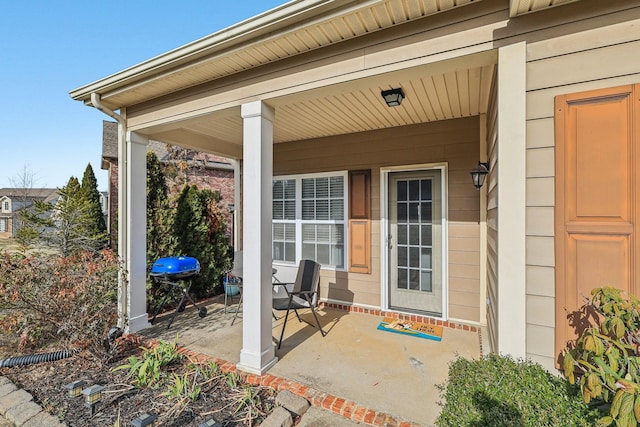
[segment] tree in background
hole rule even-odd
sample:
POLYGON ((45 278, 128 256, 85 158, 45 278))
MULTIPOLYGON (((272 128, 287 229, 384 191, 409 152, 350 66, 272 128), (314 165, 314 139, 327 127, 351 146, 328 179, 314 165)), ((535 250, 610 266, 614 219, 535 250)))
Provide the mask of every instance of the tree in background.
POLYGON ((88 164, 85 170, 80 187, 79 195, 87 205, 87 215, 86 234, 96 242, 96 249, 100 249, 104 248, 107 242, 107 229, 100 199, 96 177, 90 164, 88 164))
POLYGON ((17 233, 17 238, 21 246, 26 249, 36 243, 40 243, 50 248, 57 249, 61 255, 66 256, 82 251, 96 251, 102 248, 105 242, 105 234, 95 231, 95 219, 91 214, 91 204, 81 195, 81 185, 77 178, 71 177, 66 185, 58 191, 59 197, 56 204, 40 201, 36 201, 32 207, 21 211, 20 215, 23 226, 17 233))
MULTIPOLYGON (((29 166, 24 165, 22 171, 9 178, 9 182, 11 186, 15 190, 15 194, 22 203, 25 204, 33 192, 37 181, 36 174, 29 166)), ((21 220, 19 215, 13 218, 13 228, 19 230, 21 226, 21 220)), ((23 241, 19 240, 18 241, 22 252, 26 251, 29 248, 23 246, 23 241)), ((26 232, 22 234, 27 236, 31 234, 33 238, 33 232, 29 233, 26 232)))
POLYGON ((174 236, 174 222, 173 213, 168 196, 168 191, 165 174, 158 158, 154 152, 147 152, 147 186, 146 190, 147 204, 147 266, 149 271, 154 261, 163 257, 171 256, 175 253, 176 239, 174 236))
POLYGON ((224 220, 220 203, 221 197, 219 192, 215 192, 208 189, 198 190, 196 186, 185 186, 178 198, 176 208, 175 229, 177 241, 177 250, 179 255, 196 257, 199 261, 201 266, 200 274, 194 279, 192 289, 198 296, 205 296, 213 293, 215 287, 220 285, 222 276, 230 267, 230 262, 228 242, 225 236, 226 226, 224 220))

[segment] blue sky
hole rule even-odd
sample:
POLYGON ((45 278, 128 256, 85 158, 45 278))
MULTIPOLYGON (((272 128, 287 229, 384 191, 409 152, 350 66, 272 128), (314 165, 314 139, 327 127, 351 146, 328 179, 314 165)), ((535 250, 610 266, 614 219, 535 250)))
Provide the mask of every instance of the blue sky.
POLYGON ((70 98, 69 91, 97 80, 285 3, 285 0, 244 0, 236 1, 210 0, 115 0, 111 1, 75 0, 19 0, 3 2, 0 17, 0 126, 0 188, 7 187, 26 170, 35 176, 35 187, 63 187, 71 176, 81 179, 87 164, 91 163, 101 191, 107 189, 107 173, 100 168, 102 121, 111 118, 98 111, 70 98))

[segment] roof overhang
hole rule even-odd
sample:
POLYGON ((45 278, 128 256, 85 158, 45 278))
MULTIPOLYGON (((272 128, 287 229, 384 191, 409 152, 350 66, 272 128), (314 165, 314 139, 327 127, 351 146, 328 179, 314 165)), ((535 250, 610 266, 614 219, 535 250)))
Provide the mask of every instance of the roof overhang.
POLYGON ((71 98, 91 104, 91 93, 100 94, 103 105, 115 110, 210 81, 228 76, 378 31, 482 0, 426 0, 407 2, 403 0, 293 0, 283 5, 119 72, 71 91, 71 98))

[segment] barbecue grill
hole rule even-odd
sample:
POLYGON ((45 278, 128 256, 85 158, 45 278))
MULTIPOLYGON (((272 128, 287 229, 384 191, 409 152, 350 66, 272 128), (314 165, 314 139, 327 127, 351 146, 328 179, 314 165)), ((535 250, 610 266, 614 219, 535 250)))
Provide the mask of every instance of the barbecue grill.
POLYGON ((167 325, 168 330, 178 312, 182 312, 186 307, 187 301, 191 302, 198 310, 198 314, 200 318, 206 317, 207 311, 206 307, 199 307, 189 294, 189 290, 191 286, 192 280, 200 271, 200 264, 196 258, 179 256, 181 257, 171 257, 161 258, 155 261, 152 267, 150 274, 151 278, 166 288, 166 293, 161 302, 156 309, 150 323, 153 324, 158 314, 166 304, 168 298, 171 294, 171 290, 178 288, 181 292, 181 298, 167 325))

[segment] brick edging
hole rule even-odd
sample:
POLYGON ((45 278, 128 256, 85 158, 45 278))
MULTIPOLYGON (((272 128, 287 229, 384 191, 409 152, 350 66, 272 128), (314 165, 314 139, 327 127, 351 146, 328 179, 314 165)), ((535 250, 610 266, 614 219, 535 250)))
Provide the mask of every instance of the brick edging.
MULTIPOLYGON (((295 381, 289 380, 267 373, 260 375, 248 373, 237 369, 236 364, 228 361, 201 353, 179 346, 178 351, 196 363, 204 363, 212 361, 217 364, 223 373, 235 372, 241 380, 250 385, 270 387, 277 391, 287 390, 296 395, 303 397, 313 406, 330 411, 347 419, 376 427, 422 427, 421 425, 407 421, 399 420, 393 416, 359 404, 353 401, 346 399, 318 390, 295 381)), ((135 333, 128 336, 138 340, 141 344, 153 347, 159 343, 157 339, 145 337, 135 333)))
POLYGON ((409 314, 387 311, 379 309, 362 307, 351 305, 347 305, 322 301, 320 301, 318 306, 351 312, 367 314, 382 317, 387 317, 399 320, 424 323, 427 324, 440 326, 448 328, 474 332, 479 332, 479 326, 449 321, 445 321, 426 316, 414 314, 409 314))

